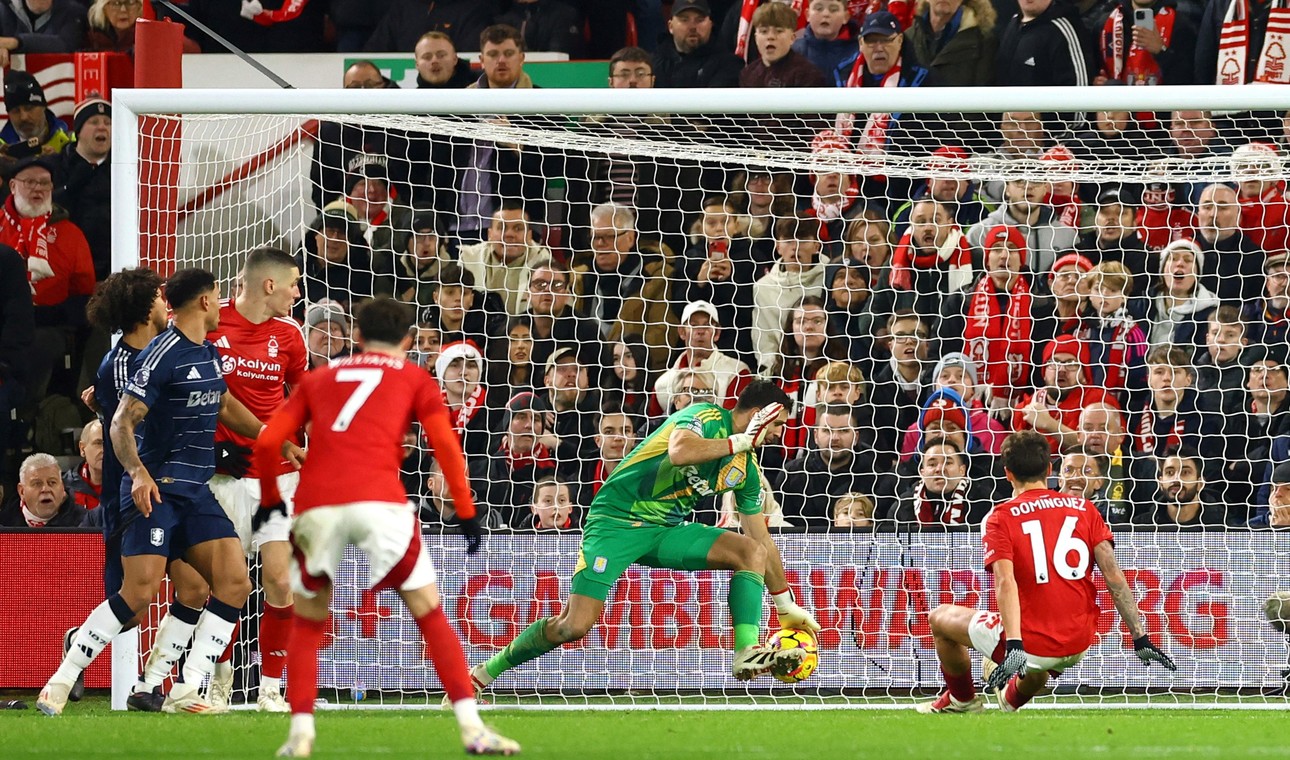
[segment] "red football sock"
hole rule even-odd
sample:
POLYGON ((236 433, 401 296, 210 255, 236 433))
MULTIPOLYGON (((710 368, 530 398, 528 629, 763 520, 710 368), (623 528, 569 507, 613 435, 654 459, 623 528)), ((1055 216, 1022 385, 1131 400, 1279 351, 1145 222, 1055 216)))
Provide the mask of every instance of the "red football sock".
POLYGON ((217 661, 219 663, 225 663, 230 661, 233 653, 233 648, 237 641, 240 630, 240 621, 235 625, 227 646, 217 661))
MULTIPOLYGON (((435 608, 425 615, 415 620, 426 643, 434 668, 451 702, 474 698, 474 691, 458 636, 449 623, 440 608, 435 608)), ((294 669, 292 683, 296 677, 294 669)))
POLYGON ((272 678, 281 678, 286 661, 288 644, 292 622, 292 606, 275 607, 266 603, 263 608, 264 612, 260 628, 261 671, 263 675, 272 678))
POLYGON ((961 674, 953 675, 947 672, 942 667, 942 672, 950 695, 959 702, 968 702, 976 696, 975 688, 970 671, 961 674))
POLYGON ((287 699, 294 714, 313 714, 317 694, 318 652, 323 638, 328 628, 328 620, 312 621, 297 615, 293 616, 286 659, 286 666, 293 675, 287 685, 287 699))
POLYGON ((1019 679, 1015 676, 1008 681, 1004 689, 1003 695, 1008 704, 1015 709, 1019 709, 1029 702, 1034 695, 1028 695, 1023 693, 1019 687, 1019 679))

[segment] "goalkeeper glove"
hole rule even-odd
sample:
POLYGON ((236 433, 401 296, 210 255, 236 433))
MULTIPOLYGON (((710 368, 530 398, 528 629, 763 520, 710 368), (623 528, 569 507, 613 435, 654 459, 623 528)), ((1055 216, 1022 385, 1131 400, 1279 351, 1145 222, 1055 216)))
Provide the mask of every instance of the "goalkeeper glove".
POLYGON ((483 530, 479 520, 478 516, 462 519, 459 522, 461 531, 467 542, 467 554, 474 554, 478 552, 481 546, 483 535, 483 530))
POLYGON ((731 454, 741 453, 762 445, 768 437, 771 426, 783 409, 783 405, 779 403, 771 403, 754 413, 745 432, 732 435, 728 438, 731 454))
POLYGON ((243 478, 249 472, 251 449, 230 441, 221 441, 216 443, 216 470, 236 478, 243 478))
POLYGON ((1013 675, 1024 678, 1027 673, 1027 656, 1021 640, 1017 639, 1007 639, 1005 647, 1005 655, 1003 661, 991 674, 986 685, 991 689, 999 689, 1004 687, 1013 675))
POLYGON ((821 627, 811 614, 795 602, 791 589, 787 589, 781 592, 771 594, 776 610, 780 628, 805 629, 814 632, 820 631, 821 627))
POLYGON ((1153 662, 1157 662, 1170 671, 1176 671, 1177 667, 1173 660, 1167 655, 1155 646, 1147 634, 1134 639, 1133 645, 1136 656, 1143 662, 1144 666, 1149 666, 1153 662))
POLYGON ((281 514, 285 518, 287 514, 286 506, 283 500, 280 499, 275 502, 266 504, 262 503, 252 516, 251 524, 252 532, 256 532, 275 512, 281 514))

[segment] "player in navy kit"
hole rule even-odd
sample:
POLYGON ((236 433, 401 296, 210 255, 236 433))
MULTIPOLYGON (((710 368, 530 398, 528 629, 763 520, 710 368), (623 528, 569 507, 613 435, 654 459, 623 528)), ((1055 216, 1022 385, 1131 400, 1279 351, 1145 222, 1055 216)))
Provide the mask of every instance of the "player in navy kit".
POLYGON ((183 269, 167 280, 165 290, 175 321, 144 349, 111 423, 111 441, 124 474, 120 487, 121 547, 123 575, 122 588, 93 610, 77 633, 58 670, 43 689, 36 705, 48 715, 61 714, 74 680, 155 597, 169 559, 183 557, 209 583, 212 593, 194 628, 192 649, 184 669, 184 682, 175 684, 166 700, 164 711, 204 712, 208 707, 197 691, 227 643, 250 589, 245 559, 231 522, 206 485, 214 471, 214 436, 217 419, 248 438, 257 436, 263 425, 226 391, 217 351, 204 337, 219 324, 219 286, 212 273, 198 269, 183 269))

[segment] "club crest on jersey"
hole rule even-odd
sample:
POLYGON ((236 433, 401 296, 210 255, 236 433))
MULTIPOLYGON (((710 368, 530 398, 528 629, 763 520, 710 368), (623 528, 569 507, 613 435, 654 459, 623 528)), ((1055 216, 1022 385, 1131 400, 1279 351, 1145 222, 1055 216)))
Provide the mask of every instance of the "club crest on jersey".
POLYGON ((154 528, 150 530, 150 541, 151 545, 159 547, 163 545, 164 541, 164 529, 160 528, 154 528))
POLYGON ((277 358, 279 351, 279 345, 276 339, 276 336, 270 336, 267 346, 267 353, 269 358, 277 358))
POLYGON ((730 465, 722 475, 722 485, 727 488, 735 488, 745 480, 747 472, 738 466, 730 465))

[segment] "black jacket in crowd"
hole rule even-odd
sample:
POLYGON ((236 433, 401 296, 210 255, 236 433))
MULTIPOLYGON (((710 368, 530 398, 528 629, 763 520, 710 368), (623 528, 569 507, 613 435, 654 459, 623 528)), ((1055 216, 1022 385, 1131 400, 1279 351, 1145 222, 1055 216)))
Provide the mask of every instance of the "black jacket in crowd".
POLYGON ((744 64, 741 59, 720 47, 713 39, 693 52, 683 55, 676 50, 675 45, 665 41, 654 52, 653 67, 656 88, 738 87, 739 76, 744 64))
POLYGON ((584 45, 582 17, 578 10, 563 0, 537 0, 527 3, 517 3, 494 19, 494 24, 507 24, 522 31, 526 50, 558 52, 567 53, 572 61, 583 57, 582 50, 584 45))
POLYGON ((58 156, 57 187, 54 194, 54 202, 67 210, 70 220, 80 228, 86 237, 94 263, 96 280, 103 281, 112 272, 111 249, 112 214, 111 209, 111 154, 98 165, 90 164, 76 150, 76 143, 70 143, 58 156))
POLYGON ((996 84, 1000 86, 1083 86, 1091 84, 1092 52, 1089 37, 1074 7, 1055 0, 1042 15, 1025 23, 1018 14, 1006 23, 1000 35, 996 60, 996 84))
POLYGON ((364 50, 371 52, 404 52, 413 50, 418 39, 428 31, 439 31, 449 35, 458 51, 480 51, 480 35, 492 22, 493 3, 476 0, 393 0, 389 9, 367 41, 364 50))
POLYGON ((851 492, 858 492, 873 497, 876 491, 877 476, 874 451, 867 447, 854 451, 850 462, 839 470, 831 470, 817 449, 812 448, 784 465, 784 483, 780 500, 784 517, 795 526, 802 526, 818 530, 827 530, 832 526, 833 506, 837 499, 851 492))
MULTIPOLYGON (((11 247, 0 245, 0 383, 12 383, 21 389, 26 378, 26 369, 34 338, 35 326, 32 296, 27 277, 27 267, 21 256, 11 247)), ((8 410, 0 407, 0 413, 8 414, 8 410)))

